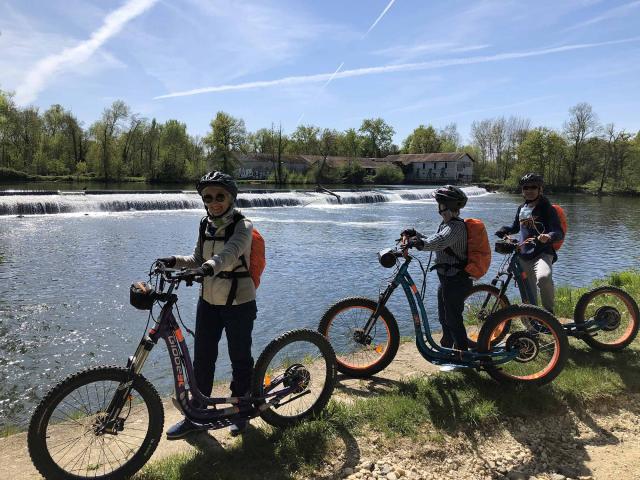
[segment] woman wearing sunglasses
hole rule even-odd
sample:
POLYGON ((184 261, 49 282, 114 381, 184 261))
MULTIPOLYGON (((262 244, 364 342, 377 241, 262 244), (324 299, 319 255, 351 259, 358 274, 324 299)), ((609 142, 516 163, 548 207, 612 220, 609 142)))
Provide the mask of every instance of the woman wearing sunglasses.
MULTIPOLYGON (((204 278, 197 307, 194 349, 194 370, 196 385, 205 396, 211 396, 219 343, 224 329, 226 335, 232 368, 232 381, 230 387, 232 396, 243 396, 249 392, 251 376, 254 362, 251 353, 253 323, 257 314, 255 286, 249 272, 253 224, 234 207, 238 189, 232 177, 221 172, 213 171, 203 176, 197 184, 197 191, 201 196, 208 216, 202 219, 200 233, 193 254, 188 256, 175 256, 158 259, 168 267, 200 268, 204 278)), ((186 418, 167 430, 167 439, 179 439, 200 429, 186 418)), ((246 430, 247 421, 243 420, 230 427, 233 436, 246 430)))
MULTIPOLYGON (((537 292, 539 288, 542 306, 550 312, 554 313, 554 285, 552 275, 552 265, 557 259, 557 255, 552 243, 563 239, 563 233, 560 220, 556 211, 550 202, 543 194, 543 177, 535 173, 527 173, 519 181, 525 202, 518 207, 514 222, 511 226, 504 226, 495 233, 500 238, 520 232, 520 241, 522 245, 520 251, 520 262, 527 276, 525 281, 529 283, 529 290, 537 297, 537 292)), ((533 298, 534 303, 537 303, 537 298, 533 298)))

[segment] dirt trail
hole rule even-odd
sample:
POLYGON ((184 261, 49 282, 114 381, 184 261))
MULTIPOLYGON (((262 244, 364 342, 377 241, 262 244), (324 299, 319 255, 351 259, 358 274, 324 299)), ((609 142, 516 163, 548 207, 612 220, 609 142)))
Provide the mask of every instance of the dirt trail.
MULTIPOLYGON (((439 443, 416 445, 401 439, 391 448, 387 445, 381 449, 376 435, 357 438, 357 458, 351 458, 348 447, 337 453, 334 461, 327 463, 317 476, 324 478, 377 479, 440 479, 445 478, 460 479, 501 478, 546 479, 561 480, 567 478, 615 480, 640 479, 640 395, 629 395, 627 404, 614 411, 591 412, 580 416, 569 415, 545 418, 525 425, 518 419, 506 420, 501 430, 488 438, 480 435, 470 443, 469 438, 449 437, 439 443)), ((351 398, 373 395, 393 385, 395 381, 408 376, 431 374, 438 370, 420 356, 413 343, 404 343, 390 366, 372 379, 362 380, 340 378, 336 397, 347 401, 351 398)), ((0 440, 0 453, 1 477, 13 480, 41 479, 31 462, 27 450, 25 433, 19 433, 0 440)), ((176 453, 193 451, 194 447, 185 441, 168 441, 163 437, 151 461, 176 453)), ((232 438, 225 429, 208 432, 222 448, 239 440, 232 438)), ((182 418, 168 399, 165 403, 165 429, 182 418)), ((226 388, 220 387, 219 395, 226 395, 226 388)))

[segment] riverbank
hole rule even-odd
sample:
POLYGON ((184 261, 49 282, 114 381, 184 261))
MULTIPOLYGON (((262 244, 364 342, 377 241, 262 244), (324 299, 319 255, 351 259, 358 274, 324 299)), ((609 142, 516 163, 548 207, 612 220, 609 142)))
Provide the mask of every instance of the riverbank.
MULTIPOLYGON (((568 364, 562 374, 550 385, 538 389, 499 386, 485 374, 472 371, 440 373, 419 355, 412 341, 405 339, 396 358, 387 369, 371 379, 359 380, 340 376, 334 398, 323 417, 284 431, 272 429, 258 420, 243 438, 232 438, 223 430, 197 434, 185 441, 168 442, 163 438, 152 460, 135 478, 141 480, 346 478, 353 479, 530 479, 627 479, 640 478, 640 369, 640 342, 637 338, 630 348, 618 353, 603 353, 592 350, 580 341, 572 340, 568 364)), ((15 480, 38 478, 26 451, 26 433, 19 433, 0 439, 0 458, 8 478, 15 480)), ((626 289, 636 299, 640 298, 640 272, 622 272, 593 283, 612 283, 626 289)), ((568 311, 583 290, 564 288, 559 291, 560 312, 568 311)), ((165 429, 181 417, 169 401, 165 401, 165 429)))

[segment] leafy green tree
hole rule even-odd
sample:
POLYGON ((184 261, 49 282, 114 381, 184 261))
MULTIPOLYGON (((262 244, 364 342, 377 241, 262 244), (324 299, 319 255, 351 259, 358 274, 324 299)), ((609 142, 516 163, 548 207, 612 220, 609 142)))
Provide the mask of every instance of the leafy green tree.
POLYGON ((233 173, 238 164, 237 155, 246 150, 246 146, 247 134, 244 121, 234 117, 220 110, 210 124, 212 130, 204 139, 204 143, 209 149, 210 155, 219 170, 228 173, 233 173))
POLYGON ((424 153, 432 153, 441 151, 441 146, 442 142, 436 130, 430 125, 427 127, 420 125, 404 140, 402 150, 405 153, 415 154, 424 153))
POLYGON ((93 124, 90 129, 91 135, 97 144, 98 148, 93 150, 97 155, 98 167, 102 174, 102 177, 107 181, 111 179, 113 174, 112 169, 112 165, 116 158, 116 140, 123 128, 122 123, 130 114, 130 109, 122 100, 117 100, 109 107, 104 110, 101 119, 93 124))
POLYGON ((290 137, 290 142, 286 152, 292 154, 315 155, 320 154, 320 135, 321 131, 319 127, 311 125, 299 125, 290 137))
POLYGON ((337 142, 337 147, 338 155, 349 157, 359 157, 361 152, 362 137, 352 128, 350 128, 338 135, 337 142))
POLYGON ((186 129, 186 124, 180 122, 176 120, 168 120, 162 127, 160 137, 160 167, 159 174, 161 179, 173 181, 186 179, 186 173, 189 169, 188 162, 188 154, 190 141, 186 129))
POLYGON ((14 166, 12 160, 12 139, 16 123, 16 107, 13 101, 13 97, 7 92, 0 90, 0 166, 9 167, 14 166))
POLYGON ((553 185, 558 183, 561 168, 565 161, 566 157, 567 146, 565 140, 556 132, 547 128, 541 127, 528 132, 524 140, 518 147, 517 151, 518 163, 512 174, 512 183, 516 185, 518 180, 525 172, 534 171, 544 175, 547 183, 553 185))
POLYGON ((393 137, 395 130, 381 118, 367 119, 363 120, 362 124, 358 131, 363 135, 363 152, 365 156, 380 158, 387 155, 394 150, 393 137))

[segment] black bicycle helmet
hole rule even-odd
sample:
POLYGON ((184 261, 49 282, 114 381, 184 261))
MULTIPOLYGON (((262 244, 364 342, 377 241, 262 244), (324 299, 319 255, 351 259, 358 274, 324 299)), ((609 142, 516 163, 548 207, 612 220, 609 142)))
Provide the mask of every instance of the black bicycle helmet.
POLYGON ((468 198, 466 194, 459 188, 451 185, 446 185, 435 190, 434 196, 437 203, 445 205, 448 210, 460 210, 466 205, 468 198))
POLYGON ((218 171, 212 171, 201 177, 196 187, 199 194, 201 194, 204 189, 209 186, 220 186, 230 193, 234 199, 237 197, 238 189, 237 185, 233 178, 229 175, 218 171))
POLYGON ((533 172, 525 174, 520 180, 519 183, 520 186, 529 185, 535 185, 541 188, 544 184, 543 176, 533 172))

